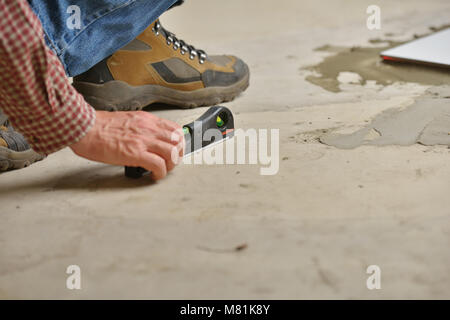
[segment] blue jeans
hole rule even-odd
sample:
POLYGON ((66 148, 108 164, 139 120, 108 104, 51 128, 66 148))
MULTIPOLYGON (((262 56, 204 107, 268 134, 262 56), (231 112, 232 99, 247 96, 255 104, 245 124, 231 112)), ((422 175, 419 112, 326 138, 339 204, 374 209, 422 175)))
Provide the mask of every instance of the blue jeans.
POLYGON ((57 54, 69 76, 75 76, 86 71, 99 62, 130 42, 143 31, 164 12, 177 2, 177 0, 28 0, 34 12, 41 21, 44 31, 47 45, 57 54), (79 8, 79 25, 76 20, 77 8, 79 8))

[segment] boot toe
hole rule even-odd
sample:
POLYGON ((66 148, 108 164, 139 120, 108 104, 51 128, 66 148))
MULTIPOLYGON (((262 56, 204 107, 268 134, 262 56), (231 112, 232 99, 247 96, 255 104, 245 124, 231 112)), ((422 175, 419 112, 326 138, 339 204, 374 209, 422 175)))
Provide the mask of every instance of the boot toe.
POLYGON ((249 68, 247 64, 242 60, 238 58, 233 56, 228 56, 232 60, 236 60, 232 66, 233 72, 224 72, 213 70, 209 70, 205 71, 202 75, 202 79, 204 83, 205 87, 221 87, 230 86, 240 81, 249 76, 249 68))

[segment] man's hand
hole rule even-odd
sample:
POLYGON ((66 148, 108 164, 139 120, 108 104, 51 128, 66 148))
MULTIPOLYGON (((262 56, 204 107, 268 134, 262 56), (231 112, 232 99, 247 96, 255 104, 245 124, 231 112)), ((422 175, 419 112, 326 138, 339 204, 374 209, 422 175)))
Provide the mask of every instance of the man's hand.
POLYGON ((184 148, 184 138, 181 127, 172 121, 166 120, 146 112, 114 112, 96 111, 96 121, 94 125, 83 138, 70 147, 77 155, 91 160, 110 164, 137 167, 142 167, 151 172, 154 179, 158 180, 164 178, 168 171, 172 170, 176 164, 172 159, 172 153, 175 149, 181 158, 184 148))

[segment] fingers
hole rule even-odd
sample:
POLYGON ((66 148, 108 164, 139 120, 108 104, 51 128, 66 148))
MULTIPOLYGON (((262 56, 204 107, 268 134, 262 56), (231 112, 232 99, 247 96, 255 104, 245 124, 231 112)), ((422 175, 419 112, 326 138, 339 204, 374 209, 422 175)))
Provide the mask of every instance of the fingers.
POLYGON ((158 124, 158 126, 162 128, 172 132, 177 130, 181 129, 181 126, 174 122, 166 119, 159 119, 158 124))
POLYGON ((183 142, 184 138, 184 136, 182 133, 182 129, 179 129, 171 131, 167 130, 168 129, 159 128, 159 130, 153 134, 155 137, 165 142, 169 143, 173 145, 178 145, 178 144, 183 142))
POLYGON ((184 134, 181 126, 174 122, 169 120, 160 118, 152 114, 145 112, 138 112, 132 115, 138 118, 140 122, 136 127, 140 129, 136 132, 144 144, 145 151, 142 152, 139 160, 140 166, 151 172, 154 179, 157 180, 164 178, 169 171, 173 170, 175 166, 179 161, 183 154, 184 150, 184 134))
POLYGON ((173 159, 173 152, 180 154, 182 147, 181 143, 175 146, 171 144, 161 140, 155 140, 151 141, 148 141, 147 144, 148 145, 147 150, 148 152, 155 153, 165 160, 166 166, 167 171, 171 171, 175 166, 178 162, 178 159, 173 159))
POLYGON ((137 112, 137 116, 141 119, 145 119, 147 121, 152 124, 156 123, 156 125, 162 129, 164 129, 172 132, 182 128, 181 127, 180 125, 170 120, 166 119, 160 118, 150 113, 144 112, 140 111, 142 112, 137 112))
POLYGON ((183 152, 184 138, 181 127, 172 121, 161 119, 154 115, 144 112, 105 113, 98 111, 95 124, 81 140, 71 145, 72 150, 78 155, 91 160, 117 165, 124 165, 142 167, 151 172, 154 179, 158 180, 164 178, 171 169, 178 163, 173 155, 178 153, 181 157, 183 152))
POLYGON ((144 121, 142 124, 143 127, 141 133, 148 136, 153 136, 166 142, 176 145, 182 141, 184 137, 183 131, 181 126, 169 120, 158 118, 155 115, 146 114, 141 116, 144 121))
POLYGON ((167 174, 166 161, 158 155, 154 153, 146 152, 141 155, 141 159, 142 167, 151 172, 152 178, 155 180, 159 180, 164 178, 167 174))

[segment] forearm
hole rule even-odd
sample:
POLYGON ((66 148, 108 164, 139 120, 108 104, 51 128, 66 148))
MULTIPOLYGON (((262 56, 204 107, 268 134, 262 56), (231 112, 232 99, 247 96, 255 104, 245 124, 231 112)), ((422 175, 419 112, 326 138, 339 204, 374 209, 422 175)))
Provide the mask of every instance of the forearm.
POLYGON ((16 1, 0 1, 0 107, 9 118, 17 130, 25 136, 35 151, 45 154, 49 154, 74 143, 80 140, 89 130, 95 122, 95 112, 76 91, 71 85, 58 58, 45 44, 42 28, 40 22, 24 0, 16 1))

